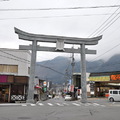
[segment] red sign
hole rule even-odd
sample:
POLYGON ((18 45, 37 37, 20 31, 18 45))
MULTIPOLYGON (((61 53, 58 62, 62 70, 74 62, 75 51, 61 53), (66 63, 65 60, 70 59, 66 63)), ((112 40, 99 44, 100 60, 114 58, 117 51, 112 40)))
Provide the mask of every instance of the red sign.
POLYGON ((5 75, 0 75, 0 83, 6 83, 7 81, 7 76, 5 75))
POLYGON ((71 85, 70 87, 70 91, 73 92, 74 92, 74 85, 71 85))
POLYGON ((120 74, 116 74, 118 75, 112 75, 110 76, 111 80, 120 80, 120 74))

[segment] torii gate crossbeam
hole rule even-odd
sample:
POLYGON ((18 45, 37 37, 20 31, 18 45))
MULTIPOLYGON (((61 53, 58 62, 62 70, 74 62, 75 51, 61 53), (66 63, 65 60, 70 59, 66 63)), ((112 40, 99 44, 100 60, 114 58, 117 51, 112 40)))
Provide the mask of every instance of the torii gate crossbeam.
POLYGON ((27 101, 28 103, 32 103, 34 102, 33 98, 34 94, 34 85, 35 71, 36 55, 36 51, 49 51, 56 52, 56 51, 60 52, 64 52, 71 53, 69 52, 81 53, 81 84, 82 94, 82 98, 81 102, 86 103, 87 101, 87 97, 86 80, 86 65, 85 54, 96 54, 96 52, 95 50, 91 50, 85 49, 85 45, 96 45, 101 38, 102 40, 102 35, 97 37, 91 38, 80 38, 72 37, 56 36, 36 34, 33 34, 22 31, 17 28, 15 28, 15 33, 17 33, 19 37, 19 39, 28 40, 28 41, 32 41, 32 46, 20 46, 20 49, 31 50, 32 52, 31 58, 30 75, 29 81, 28 96, 27 101), (37 46, 37 42, 49 42, 56 43, 56 48, 52 47, 45 47, 37 46), (64 47, 65 42, 67 44, 76 44, 81 46, 81 49, 75 50, 77 49, 73 49, 65 48, 64 47))

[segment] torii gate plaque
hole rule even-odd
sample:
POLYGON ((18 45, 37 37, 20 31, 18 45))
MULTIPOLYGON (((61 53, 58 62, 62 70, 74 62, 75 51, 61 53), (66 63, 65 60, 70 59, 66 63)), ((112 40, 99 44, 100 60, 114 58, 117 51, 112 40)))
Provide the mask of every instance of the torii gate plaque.
POLYGON ((85 45, 96 45, 101 38, 102 40, 102 35, 97 37, 91 38, 79 38, 73 37, 55 36, 48 35, 34 34, 28 33, 20 30, 16 28, 15 29, 15 33, 17 33, 19 37, 19 39, 28 40, 28 41, 32 41, 32 45, 28 46, 23 46, 25 45, 19 46, 19 49, 30 50, 32 51, 31 58, 30 74, 29 83, 28 93, 27 102, 29 103, 33 103, 34 101, 34 83, 35 73, 36 55, 36 51, 40 51, 57 52, 62 52, 73 53, 71 52, 77 53, 81 53, 81 84, 82 94, 82 98, 81 102, 86 103, 87 101, 87 97, 86 80, 86 65, 85 54, 96 54, 96 50, 91 50, 85 49, 85 45), (37 46, 37 42, 47 42, 56 43, 56 47, 47 47, 37 46), (66 43, 67 44, 76 44, 81 46, 81 48, 80 49, 64 48, 64 44, 66 43))

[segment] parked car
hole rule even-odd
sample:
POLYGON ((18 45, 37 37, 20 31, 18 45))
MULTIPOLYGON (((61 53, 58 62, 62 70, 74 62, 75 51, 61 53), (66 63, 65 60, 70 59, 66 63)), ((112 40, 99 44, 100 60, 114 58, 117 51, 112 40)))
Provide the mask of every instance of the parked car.
POLYGON ((59 99, 59 95, 55 95, 54 99, 55 97, 55 99, 59 99))
POLYGON ((48 97, 50 99, 52 99, 52 95, 49 94, 48 97))
POLYGON ((111 91, 110 89, 108 95, 108 99, 110 102, 119 101, 120 101, 120 90, 116 89, 113 90, 112 88, 111 91))
POLYGON ((65 97, 65 101, 70 100, 72 100, 72 96, 70 94, 66 94, 65 97))

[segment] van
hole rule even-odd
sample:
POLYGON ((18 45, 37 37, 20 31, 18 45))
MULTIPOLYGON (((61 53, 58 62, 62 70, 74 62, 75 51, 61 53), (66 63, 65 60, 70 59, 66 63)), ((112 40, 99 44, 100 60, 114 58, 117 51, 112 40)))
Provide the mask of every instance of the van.
POLYGON ((108 100, 111 102, 118 101, 120 101, 120 90, 116 89, 113 90, 112 88, 111 90, 109 90, 108 100))

